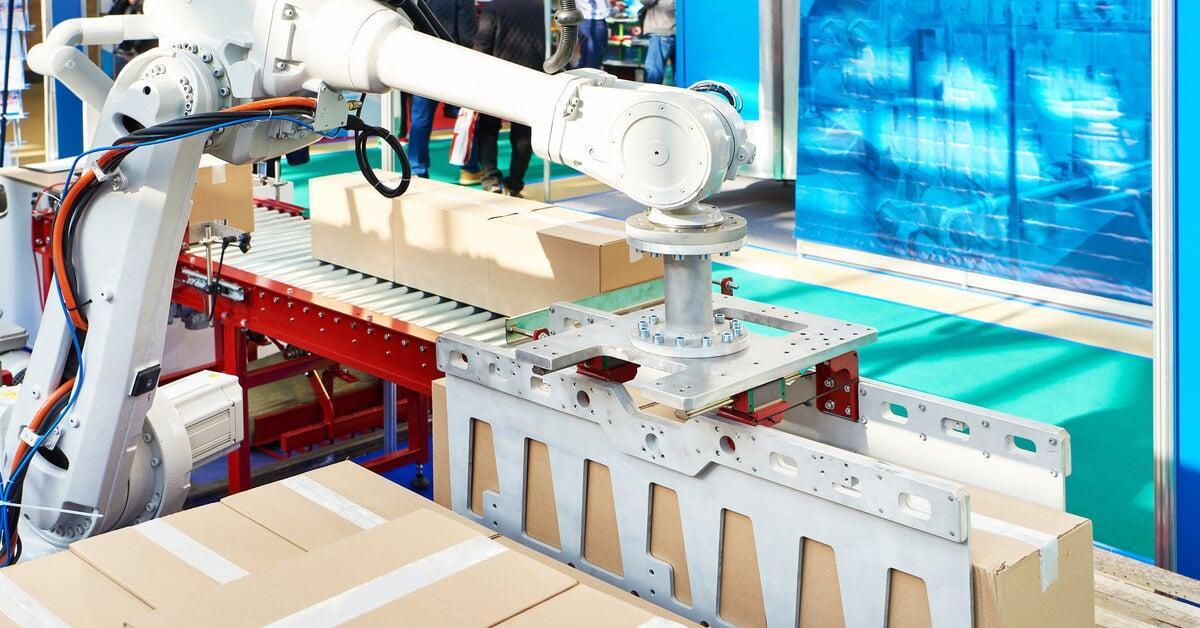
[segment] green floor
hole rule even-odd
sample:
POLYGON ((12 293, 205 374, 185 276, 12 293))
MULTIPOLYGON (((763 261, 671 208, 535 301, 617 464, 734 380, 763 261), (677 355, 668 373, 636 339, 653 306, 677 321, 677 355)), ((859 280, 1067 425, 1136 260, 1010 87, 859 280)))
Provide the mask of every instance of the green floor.
MULTIPOLYGON (((741 297, 874 326, 879 330, 879 341, 861 351, 863 376, 1067 428, 1071 435, 1073 472, 1068 480, 1068 510, 1094 520, 1096 540, 1144 556, 1153 555, 1152 427, 1152 365, 1149 359, 1134 356, 798 282, 774 278, 727 267, 717 267, 718 276, 734 275, 741 297)), ((307 167, 284 169, 284 176, 295 183, 297 204, 308 205, 307 178, 354 170, 353 157, 345 152, 316 155, 307 167)), ((433 143, 433 178, 449 181, 457 180, 457 169, 444 161, 449 142, 433 143)), ((537 159, 530 169, 531 177, 540 177, 542 163, 537 159)), ((556 166, 555 176, 571 172, 556 166)), ((507 163, 507 151, 500 162, 507 163)))

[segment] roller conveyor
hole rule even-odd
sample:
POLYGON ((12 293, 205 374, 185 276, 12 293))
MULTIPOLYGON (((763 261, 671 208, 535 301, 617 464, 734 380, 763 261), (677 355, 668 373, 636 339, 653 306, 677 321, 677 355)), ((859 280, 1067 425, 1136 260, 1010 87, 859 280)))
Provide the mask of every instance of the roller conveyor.
MULTIPOLYGON (((505 318, 488 311, 318 260, 312 254, 311 223, 306 219, 262 208, 256 208, 252 248, 245 254, 233 246, 225 250, 224 268, 232 268, 310 292, 319 297, 337 301, 440 333, 451 331, 482 342, 501 344, 505 341, 505 318)), ((186 253, 204 257, 204 246, 194 245, 186 253)), ((214 258, 219 256, 219 250, 214 250, 214 258)))

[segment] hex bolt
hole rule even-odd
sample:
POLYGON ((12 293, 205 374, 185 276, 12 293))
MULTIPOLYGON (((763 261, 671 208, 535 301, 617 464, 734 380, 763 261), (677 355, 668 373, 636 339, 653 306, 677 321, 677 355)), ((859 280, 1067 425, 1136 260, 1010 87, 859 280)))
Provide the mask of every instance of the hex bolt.
POLYGON ((649 323, 645 320, 639 320, 638 322, 638 326, 639 330, 645 330, 649 328, 649 323))
POLYGON ((220 96, 225 97, 230 95, 230 91, 229 88, 225 87, 221 87, 218 92, 220 96))
POLYGON ((722 343, 732 343, 733 338, 733 334, 730 332, 723 332, 722 337, 722 343))
POLYGON ((296 18, 296 12, 295 8, 289 5, 283 9, 282 15, 284 19, 290 20, 296 18))
POLYGON ((650 337, 650 332, 648 328, 644 327, 643 327, 639 329, 639 336, 642 338, 646 338, 650 337))
POLYGON ((824 388, 832 389, 837 384, 833 378, 826 378, 823 383, 824 388))
POLYGON ((743 329, 740 325, 735 327, 734 326, 733 331, 734 335, 739 336, 739 337, 743 335, 743 329))
POLYGON ((679 335, 681 336, 676 336, 675 341, 675 345, 678 347, 686 347, 686 337, 679 335))
POLYGON ((225 74, 225 72, 223 68, 218 67, 213 70, 213 76, 217 78, 222 78, 225 74))
POLYGON ((658 323, 658 317, 657 313, 652 312, 649 316, 649 324, 652 325, 657 325, 658 323))
POLYGON ((664 335, 660 332, 656 332, 653 336, 653 340, 655 344, 659 345, 664 344, 665 340, 664 335))
POLYGON ((835 409, 836 405, 834 401, 830 400, 825 402, 824 407, 827 410, 831 411, 835 409))
POLYGON ((214 58, 212 54, 208 52, 204 52, 201 56, 202 60, 206 63, 212 62, 214 58))
POLYGON ((715 313, 714 316, 714 323, 717 325, 721 325, 725 324, 726 318, 723 313, 715 313))
POLYGON ((150 466, 153 468, 157 468, 161 463, 161 461, 156 457, 152 457, 150 461, 150 466))
POLYGON ((706 348, 712 346, 712 340, 711 336, 703 336, 701 339, 701 346, 706 348))

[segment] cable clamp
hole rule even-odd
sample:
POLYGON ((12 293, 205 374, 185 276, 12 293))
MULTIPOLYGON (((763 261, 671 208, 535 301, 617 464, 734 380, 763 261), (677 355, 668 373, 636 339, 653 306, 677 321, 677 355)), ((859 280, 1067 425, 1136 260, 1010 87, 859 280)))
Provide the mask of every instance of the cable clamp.
POLYGON ((112 173, 107 173, 100 167, 98 163, 93 163, 90 169, 93 175, 98 182, 103 183, 108 181, 114 177, 119 176, 120 171, 119 168, 115 169, 112 173))
MULTIPOLYGON (((36 431, 29 429, 27 426, 22 428, 19 437, 24 442, 32 449, 39 447, 38 442, 42 437, 36 431)), ((57 427, 50 432, 40 446, 47 449, 51 450, 55 448, 62 433, 61 427, 57 427)))

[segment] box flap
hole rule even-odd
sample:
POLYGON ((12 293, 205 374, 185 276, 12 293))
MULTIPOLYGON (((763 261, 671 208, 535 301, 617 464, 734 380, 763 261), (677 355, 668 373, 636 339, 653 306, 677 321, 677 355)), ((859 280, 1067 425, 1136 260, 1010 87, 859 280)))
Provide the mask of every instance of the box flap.
POLYGON ((114 626, 147 612, 150 608, 69 551, 62 552, 27 562, 0 571, 0 587, 6 595, 0 595, 0 625, 34 625, 51 623, 51 615, 70 626, 114 626), (26 604, 24 608, 19 604, 23 599, 26 604), (26 612, 35 613, 31 618, 26 612))
POLYGON ((454 609, 451 614, 475 625, 490 625, 514 615, 575 585, 575 581, 510 551, 450 517, 422 510, 328 545, 168 609, 144 617, 143 625, 260 625, 278 620, 291 625, 332 625, 350 622, 369 623, 394 615, 392 606, 410 595, 421 602, 454 609))
MULTIPOLYGON (((434 503, 386 479, 351 462, 343 462, 227 497, 221 502, 305 550, 313 549, 418 510, 437 508, 434 503)), ((492 532, 477 526, 477 530, 492 532)))
POLYGON ((117 530, 72 544, 70 551, 151 607, 157 608, 200 591, 233 581, 268 566, 303 553, 301 549, 222 504, 210 504, 156 520, 117 530))

